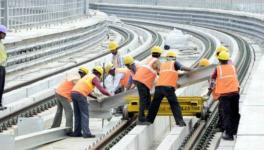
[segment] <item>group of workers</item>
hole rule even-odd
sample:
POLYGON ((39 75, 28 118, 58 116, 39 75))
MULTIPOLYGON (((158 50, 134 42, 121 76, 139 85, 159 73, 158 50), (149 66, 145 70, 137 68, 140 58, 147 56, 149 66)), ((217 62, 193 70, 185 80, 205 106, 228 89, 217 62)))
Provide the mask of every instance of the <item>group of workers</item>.
POLYGON ((138 90, 140 101, 139 113, 138 118, 138 124, 150 124, 154 122, 156 116, 161 102, 164 97, 168 99, 173 115, 177 125, 182 126, 186 126, 182 116, 181 109, 177 100, 175 93, 177 86, 178 74, 178 70, 191 71, 191 69, 182 65, 176 61, 176 52, 171 50, 166 53, 166 62, 162 62, 158 59, 161 57, 162 49, 156 46, 151 49, 151 57, 147 60, 146 64, 142 65, 137 71, 134 77, 134 81, 138 90), (152 102, 151 99, 150 91, 155 85, 155 91, 154 96, 152 102), (146 118, 143 110, 148 109, 148 113, 146 118))
POLYGON ((69 129, 67 135, 77 137, 92 138, 96 136, 91 133, 89 126, 89 104, 86 97, 88 96, 96 99, 93 93, 95 87, 104 95, 109 96, 134 88, 138 89, 140 100, 140 107, 138 120, 138 124, 153 123, 158 111, 161 101, 165 96, 169 101, 177 125, 182 126, 186 126, 182 116, 180 107, 175 94, 175 90, 177 86, 178 70, 190 71, 191 69, 182 65, 176 61, 176 52, 172 51, 168 51, 166 55, 166 61, 162 63, 159 59, 162 53, 162 49, 158 46, 154 46, 151 50, 151 57, 142 65, 137 64, 132 56, 128 55, 122 58, 118 52, 118 43, 111 41, 108 46, 108 48, 112 54, 112 62, 103 67, 99 66, 95 66, 90 74, 88 68, 82 66, 79 68, 78 73, 68 73, 64 81, 56 88, 57 110, 52 126, 52 128, 59 127, 62 119, 62 112, 64 108, 66 119, 66 125, 69 129), (101 81, 109 75, 112 76, 114 80, 113 87, 113 93, 109 92, 109 90, 101 85, 101 81), (155 91, 154 98, 151 103, 151 96, 150 91, 155 85, 155 91), (145 117, 145 110, 149 109, 147 117, 145 117), (70 102, 73 101, 73 110, 72 110, 70 102), (73 113, 74 111, 74 130, 73 127, 73 113), (156 82, 157 75, 159 75, 159 77, 156 82))
MULTIPOLYGON (((104 95, 109 96, 134 88, 137 88, 140 100, 138 119, 138 124, 148 125, 154 122, 156 116, 161 102, 164 97, 168 99, 176 124, 180 126, 185 126, 185 125, 175 91, 178 86, 177 82, 179 74, 178 70, 191 71, 192 69, 181 64, 176 60, 176 51, 168 50, 166 54, 166 61, 162 62, 160 58, 163 50, 158 46, 154 46, 151 50, 151 57, 142 65, 136 64, 133 57, 128 55, 122 58, 118 51, 119 46, 115 41, 111 41, 108 47, 112 55, 112 62, 108 64, 104 67, 100 66, 95 66, 90 74, 88 68, 81 66, 77 73, 69 73, 61 84, 56 89, 57 109, 52 128, 60 126, 62 118, 62 112, 64 108, 66 119, 66 125, 69 129, 67 135, 77 137, 92 138, 96 136, 91 133, 89 126, 89 104, 86 97, 97 98, 92 94, 95 87, 104 95), (108 75, 114 76, 113 93, 111 93, 101 85, 102 78, 108 75), (152 102, 150 91, 155 86, 155 90, 152 102), (149 110, 147 116, 145 116, 145 110, 149 110), (74 128, 73 127, 73 111, 74 109, 74 128), (73 109, 70 102, 73 102, 73 109)), ((228 140, 233 140, 236 135, 240 118, 239 109, 239 92, 240 88, 236 69, 231 61, 228 49, 222 45, 216 48, 216 56, 219 62, 211 77, 207 95, 209 96, 212 94, 213 99, 219 100, 219 121, 218 126, 220 131, 224 132, 222 138, 228 140)), ((0 111, 5 108, 2 104, 2 97, 4 89, 5 79, 5 66, 7 58, 7 54, 4 46, 2 42, 6 35, 7 29, 4 25, 0 25, 0 111)), ((201 59, 199 65, 203 67, 210 65, 210 62, 206 59, 201 59)))
MULTIPOLYGON (((158 112, 162 99, 166 97, 170 105, 177 126, 186 126, 185 122, 184 122, 181 110, 175 91, 180 85, 177 85, 177 81, 179 77, 179 70, 190 72, 193 69, 180 64, 176 59, 176 52, 171 50, 166 51, 165 58, 167 59, 163 62, 160 58, 163 51, 159 46, 154 46, 151 50, 151 57, 147 58, 146 62, 141 65, 137 64, 132 56, 128 55, 122 58, 118 52, 119 44, 114 41, 110 42, 108 47, 111 53, 113 54, 111 63, 105 65, 104 67, 96 66, 92 69, 92 73, 89 73, 88 68, 80 67, 77 76, 67 76, 65 80, 56 90, 56 94, 58 102, 58 108, 52 127, 56 127, 60 126, 63 108, 65 109, 66 119, 66 125, 69 129, 68 136, 90 138, 96 137, 91 132, 89 128, 89 113, 88 104, 86 97, 88 96, 96 99, 96 97, 92 94, 95 87, 103 94, 107 96, 120 93, 126 90, 137 88, 139 97, 139 102, 138 125, 149 125, 153 123, 158 112), (113 77, 113 88, 111 92, 101 85, 101 80, 109 75, 113 77), (73 112, 70 104, 71 100, 73 103, 75 123, 74 121, 74 129, 72 132, 73 124, 73 112), (150 91, 154 88, 155 90, 152 101, 150 91), (148 110, 147 116, 145 116, 145 110, 148 110)), ((219 122, 218 126, 221 131, 224 132, 223 139, 229 140, 233 140, 233 135, 236 135, 240 118, 239 109, 239 82, 237 76, 236 70, 230 59, 230 56, 227 48, 223 46, 219 46, 216 50, 216 56, 219 62, 211 77, 207 95, 213 95, 213 99, 219 100, 219 122)), ((198 66, 207 67, 211 63, 206 59, 201 59, 198 66)))

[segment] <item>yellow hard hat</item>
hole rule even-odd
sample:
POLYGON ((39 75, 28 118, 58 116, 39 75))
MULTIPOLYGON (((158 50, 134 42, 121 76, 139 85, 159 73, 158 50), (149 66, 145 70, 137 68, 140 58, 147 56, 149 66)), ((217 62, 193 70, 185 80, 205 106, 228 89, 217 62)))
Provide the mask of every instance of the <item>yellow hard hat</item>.
POLYGON ((124 57, 123 60, 125 65, 130 65, 134 63, 134 58, 132 56, 128 55, 124 57))
POLYGON ((86 67, 82 66, 78 69, 81 71, 86 74, 90 73, 89 72, 89 69, 86 67))
POLYGON ((153 48, 152 46, 151 53, 157 53, 161 54, 162 53, 162 49, 158 46, 154 46, 153 48))
POLYGON ((229 51, 228 48, 224 47, 226 46, 220 45, 222 46, 218 46, 216 49, 216 53, 220 53, 220 52, 224 51, 228 52, 229 51))
POLYGON ((111 51, 115 50, 119 47, 117 42, 113 41, 110 41, 108 47, 109 50, 111 51))
POLYGON ((113 69, 114 69, 114 65, 111 63, 110 63, 106 65, 104 69, 105 69, 105 73, 108 74, 109 74, 109 71, 113 69))
POLYGON ((228 52, 224 51, 223 51, 219 53, 218 58, 220 60, 229 60, 230 58, 230 56, 228 52))
POLYGON ((102 77, 103 73, 103 67, 99 66, 95 66, 93 69, 100 73, 102 77))
POLYGON ((171 50, 169 50, 166 55, 166 57, 176 57, 176 52, 171 50))
POLYGON ((208 59, 204 58, 200 60, 199 63, 200 68, 201 67, 205 67, 209 65, 210 65, 210 63, 208 59))

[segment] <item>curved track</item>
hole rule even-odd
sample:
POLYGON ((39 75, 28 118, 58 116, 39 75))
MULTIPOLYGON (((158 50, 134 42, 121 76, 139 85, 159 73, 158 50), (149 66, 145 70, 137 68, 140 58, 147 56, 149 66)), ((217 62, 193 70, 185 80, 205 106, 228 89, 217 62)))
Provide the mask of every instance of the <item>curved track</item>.
MULTIPOLYGON (((64 72, 68 70, 79 66, 95 60, 101 57, 105 56, 111 53, 107 51, 107 52, 104 53, 96 56, 88 60, 73 65, 62 69, 58 69, 57 71, 45 74, 37 77, 31 80, 23 82, 7 88, 3 91, 6 93, 20 88, 42 80, 60 73, 64 72)), ((120 46, 121 48, 127 45, 133 38, 133 34, 128 31, 124 29, 120 29, 120 28, 114 26, 110 26, 111 29, 114 30, 120 34, 124 37, 124 41, 122 42, 120 46)))

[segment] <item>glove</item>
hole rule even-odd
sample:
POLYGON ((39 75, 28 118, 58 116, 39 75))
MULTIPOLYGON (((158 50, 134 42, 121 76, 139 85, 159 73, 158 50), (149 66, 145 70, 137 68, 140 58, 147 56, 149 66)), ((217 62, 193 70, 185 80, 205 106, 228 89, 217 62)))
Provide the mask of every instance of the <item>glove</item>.
POLYGON ((104 100, 101 98, 97 98, 96 101, 100 103, 104 100))
POLYGON ((207 94, 203 95, 202 96, 204 100, 208 100, 210 96, 207 94))

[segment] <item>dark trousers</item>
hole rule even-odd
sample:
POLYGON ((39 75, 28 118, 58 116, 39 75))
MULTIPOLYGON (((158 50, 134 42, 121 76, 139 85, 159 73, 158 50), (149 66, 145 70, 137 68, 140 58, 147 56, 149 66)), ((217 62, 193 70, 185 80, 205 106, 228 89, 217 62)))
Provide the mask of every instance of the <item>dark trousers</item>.
POLYGON ((4 92, 5 80, 6 70, 5 72, 5 67, 1 66, 0 66, 0 108, 2 105, 2 97, 4 92))
POLYGON ((238 127, 240 118, 239 109, 239 101, 240 95, 238 94, 233 94, 235 95, 222 96, 218 99, 220 100, 222 104, 223 116, 222 121, 224 129, 227 135, 231 136, 237 134, 238 127))
POLYGON ((75 120, 74 129, 74 135, 81 135, 86 136, 91 134, 89 127, 89 114, 87 98, 84 96, 78 93, 74 93, 74 91, 71 95, 73 103, 74 113, 75 120))
POLYGON ((221 132, 224 131, 223 120, 223 102, 221 101, 219 101, 218 110, 218 116, 219 118, 217 124, 217 128, 219 128, 221 132))
POLYGON ((137 87, 140 101, 139 99, 139 111, 138 120, 144 122, 146 120, 145 117, 144 111, 149 107, 151 99, 150 91, 147 86, 146 87, 143 83, 136 81, 135 82, 135 83, 137 87))
POLYGON ((181 109, 177 100, 176 93, 175 95, 175 90, 173 87, 159 86, 155 88, 155 90, 154 97, 150 105, 148 113, 147 120, 148 121, 152 123, 154 122, 156 116, 161 102, 164 97, 166 97, 167 98, 169 103, 175 120, 177 125, 178 124, 184 122, 181 111, 181 109))

